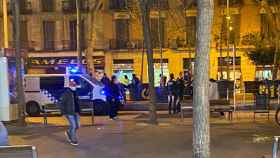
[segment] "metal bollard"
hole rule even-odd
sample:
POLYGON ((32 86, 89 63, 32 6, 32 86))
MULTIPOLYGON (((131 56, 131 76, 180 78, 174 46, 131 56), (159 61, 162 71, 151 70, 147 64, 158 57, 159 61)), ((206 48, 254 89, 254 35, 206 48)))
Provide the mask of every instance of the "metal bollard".
POLYGON ((228 87, 227 89, 227 100, 229 100, 229 96, 230 98, 229 93, 230 93, 228 87))
POLYGON ((279 136, 275 136, 274 139, 272 153, 272 158, 279 158, 278 155, 279 141, 280 136, 279 138, 279 136))

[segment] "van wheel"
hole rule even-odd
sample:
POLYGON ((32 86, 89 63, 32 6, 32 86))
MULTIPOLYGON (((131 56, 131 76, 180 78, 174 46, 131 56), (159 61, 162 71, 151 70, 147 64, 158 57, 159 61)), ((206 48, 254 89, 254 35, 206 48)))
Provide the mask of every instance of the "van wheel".
POLYGON ((34 116, 39 116, 41 111, 40 107, 38 103, 34 101, 31 101, 27 103, 26 106, 26 111, 28 115, 33 117, 34 116))

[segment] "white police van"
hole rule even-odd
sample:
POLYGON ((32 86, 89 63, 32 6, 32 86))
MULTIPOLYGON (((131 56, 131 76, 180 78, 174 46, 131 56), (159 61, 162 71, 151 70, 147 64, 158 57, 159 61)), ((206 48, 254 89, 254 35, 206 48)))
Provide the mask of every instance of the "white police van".
POLYGON ((57 105, 65 89, 68 85, 70 80, 74 80, 79 86, 77 90, 78 95, 80 104, 82 108, 85 108, 94 105, 95 113, 106 114, 108 108, 106 102, 106 98, 104 89, 104 85, 99 81, 88 76, 80 74, 32 74, 24 76, 24 86, 26 105, 26 111, 29 116, 36 116, 40 114, 43 108, 53 107, 59 108, 57 105))

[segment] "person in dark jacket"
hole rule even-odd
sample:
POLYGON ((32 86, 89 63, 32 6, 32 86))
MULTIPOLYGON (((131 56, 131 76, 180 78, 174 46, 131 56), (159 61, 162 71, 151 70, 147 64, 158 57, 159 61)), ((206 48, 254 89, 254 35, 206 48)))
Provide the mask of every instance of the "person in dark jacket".
POLYGON ((69 128, 65 133, 66 136, 71 145, 77 146, 78 144, 78 140, 76 134, 80 126, 80 107, 78 101, 78 97, 76 91, 77 85, 75 81, 73 80, 72 79, 69 83, 69 86, 62 95, 60 109, 61 107, 61 113, 65 116, 69 123, 69 128))
POLYGON ((114 120, 118 119, 117 118, 119 108, 121 104, 122 97, 121 88, 118 80, 116 76, 112 76, 110 85, 108 89, 108 91, 107 100, 110 106, 109 115, 110 118, 114 120))
POLYGON ((183 72, 180 72, 176 82, 176 113, 179 113, 181 110, 181 102, 183 101, 185 88, 185 82, 183 72))
POLYGON ((176 112, 176 105, 175 101, 176 91, 176 82, 174 78, 174 74, 172 72, 170 75, 170 78, 168 82, 167 83, 168 97, 169 113, 170 115, 173 109, 173 111, 174 115, 176 112))

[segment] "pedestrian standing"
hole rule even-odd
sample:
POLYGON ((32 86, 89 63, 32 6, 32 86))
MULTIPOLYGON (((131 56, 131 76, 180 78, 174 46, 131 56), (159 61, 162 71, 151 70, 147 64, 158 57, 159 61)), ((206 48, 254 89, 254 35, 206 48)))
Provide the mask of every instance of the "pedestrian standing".
POLYGON ((132 81, 131 85, 132 95, 135 100, 139 100, 141 97, 141 84, 139 78, 135 75, 137 74, 133 74, 132 81))
POLYGON ((172 73, 170 74, 170 78, 168 82, 167 81, 168 97, 169 113, 170 115, 173 109, 173 114, 177 113, 176 112, 176 105, 175 101, 176 91, 176 82, 174 78, 174 74, 172 73))
POLYGON ((176 82, 176 113, 179 113, 181 110, 181 102, 183 101, 185 89, 185 82, 183 72, 180 72, 176 82))
POLYGON ((120 107, 122 98, 123 98, 122 95, 119 82, 116 76, 112 76, 111 81, 111 83, 108 90, 107 100, 110 106, 109 115, 110 119, 115 120, 119 119, 117 118, 119 107, 120 107))
POLYGON ((0 146, 7 146, 8 144, 8 134, 7 130, 2 122, 0 120, 0 146))
POLYGON ((78 98, 76 90, 77 89, 77 85, 75 81, 70 79, 69 86, 62 95, 60 109, 61 107, 61 112, 65 117, 68 121, 69 125, 69 128, 65 133, 66 136, 71 145, 77 146, 78 145, 78 141, 76 133, 77 133, 77 131, 80 127, 80 106, 78 102, 78 98))

